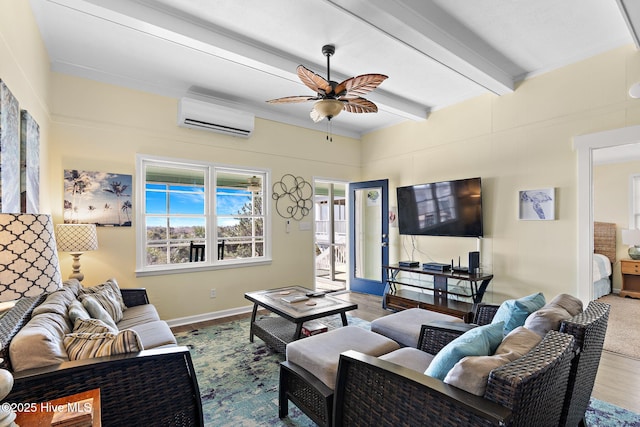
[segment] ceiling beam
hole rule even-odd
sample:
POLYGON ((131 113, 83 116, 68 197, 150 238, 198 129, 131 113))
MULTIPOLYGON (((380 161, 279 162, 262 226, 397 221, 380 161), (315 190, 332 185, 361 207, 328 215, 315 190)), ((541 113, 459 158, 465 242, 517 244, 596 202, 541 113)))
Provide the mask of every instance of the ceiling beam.
MULTIPOLYGON (((196 17, 184 15, 173 9, 162 9, 139 1, 123 0, 111 0, 107 2, 100 0, 49 0, 50 2, 159 38, 197 51, 252 68, 258 71, 289 80, 304 87, 297 76, 296 69, 298 65, 304 63, 311 67, 320 69, 324 65, 310 63, 306 60, 276 49, 260 42, 200 20, 196 17)), ((419 121, 426 119, 430 109, 415 102, 386 91, 378 89, 373 97, 380 109, 410 120, 419 121)), ((336 73, 335 79, 345 79, 352 76, 341 76, 336 73)))
POLYGON ((514 89, 514 78, 484 58, 483 51, 493 51, 493 48, 481 40, 431 1, 419 0, 325 0, 341 9, 360 19, 391 37, 420 52, 426 56, 492 92, 499 95, 512 93, 514 89))
POLYGON ((636 0, 616 0, 622 15, 629 30, 629 32, 636 46, 636 49, 640 49, 640 3, 636 0))

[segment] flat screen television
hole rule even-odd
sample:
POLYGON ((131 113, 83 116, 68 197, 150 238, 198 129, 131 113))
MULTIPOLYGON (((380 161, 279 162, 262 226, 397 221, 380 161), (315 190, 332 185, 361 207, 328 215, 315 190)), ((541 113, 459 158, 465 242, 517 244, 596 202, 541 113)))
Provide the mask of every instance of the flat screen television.
POLYGON ((455 180, 407 186, 397 188, 398 221, 400 234, 409 235, 470 237, 483 237, 482 197, 481 192, 481 177, 455 180))

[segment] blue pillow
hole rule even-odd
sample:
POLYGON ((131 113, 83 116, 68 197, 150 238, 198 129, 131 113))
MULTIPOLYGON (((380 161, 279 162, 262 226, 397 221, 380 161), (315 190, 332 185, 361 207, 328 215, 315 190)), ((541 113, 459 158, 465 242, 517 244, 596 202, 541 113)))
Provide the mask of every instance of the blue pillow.
POLYGON ((467 356, 487 356, 493 354, 503 339, 503 333, 504 325, 501 321, 500 323, 490 324, 471 329, 452 341, 444 347, 435 356, 425 372, 426 375, 442 380, 458 361, 467 356))
POLYGON ((492 321, 494 323, 504 322, 504 329, 503 333, 505 336, 514 329, 520 326, 523 326, 527 317, 532 313, 543 307, 546 301, 544 295, 541 293, 534 294, 517 299, 508 300, 503 302, 498 309, 492 321))

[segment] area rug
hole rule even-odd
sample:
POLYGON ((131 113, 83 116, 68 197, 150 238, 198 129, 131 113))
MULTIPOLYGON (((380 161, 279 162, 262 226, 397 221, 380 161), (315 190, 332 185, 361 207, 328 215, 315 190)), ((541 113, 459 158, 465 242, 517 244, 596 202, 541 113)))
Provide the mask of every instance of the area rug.
MULTIPOLYGON (((175 333, 178 343, 189 347, 198 379, 202 400, 205 425, 218 427, 223 426, 246 427, 271 426, 312 427, 316 424, 289 402, 289 416, 283 419, 278 419, 278 387, 279 363, 284 360, 284 355, 271 351, 257 336, 254 343, 249 343, 249 319, 242 319, 190 331, 175 333)), ((640 415, 592 398, 590 407, 586 415, 589 426, 600 427, 629 426, 640 427, 640 415)), ((349 324, 369 329, 369 322, 347 315, 349 324)), ((340 325, 340 316, 332 316, 321 321, 331 327, 340 325)))
POLYGON ((616 353, 633 358, 640 359, 640 316, 637 315, 640 311, 640 299, 623 298, 615 294, 609 294, 598 299, 599 302, 610 304, 611 308, 609 317, 607 330, 603 347, 604 350, 616 353))

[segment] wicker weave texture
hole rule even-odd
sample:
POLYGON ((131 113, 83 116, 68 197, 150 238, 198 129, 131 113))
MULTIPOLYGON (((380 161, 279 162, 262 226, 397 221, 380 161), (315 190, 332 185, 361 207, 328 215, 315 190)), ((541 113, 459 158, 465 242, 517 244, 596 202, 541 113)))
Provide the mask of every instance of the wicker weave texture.
POLYGON ((442 348, 455 339, 462 335, 465 332, 461 330, 453 330, 445 329, 427 324, 422 326, 421 333, 419 340, 419 349, 427 353, 434 355, 438 353, 442 348))
POLYGON ((616 261, 616 223, 594 222, 594 253, 602 254, 608 257, 613 265, 616 261))
POLYGON ((120 290, 124 302, 127 307, 132 307, 142 305, 149 304, 149 301, 146 289, 142 288, 131 288, 127 289, 122 287, 120 290))
POLYGON ((585 414, 594 385, 600 360, 607 327, 610 308, 609 304, 591 301, 584 312, 573 317, 568 321, 563 322, 560 330, 576 337, 576 345, 580 350, 572 364, 569 380, 569 384, 562 415, 561 425, 574 426, 578 424, 585 414))

